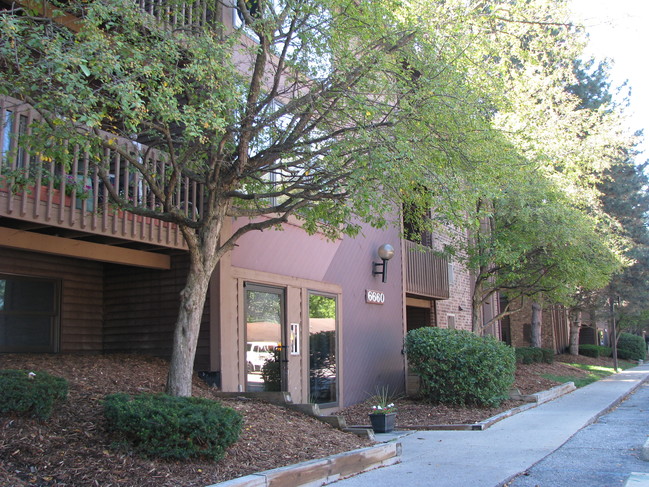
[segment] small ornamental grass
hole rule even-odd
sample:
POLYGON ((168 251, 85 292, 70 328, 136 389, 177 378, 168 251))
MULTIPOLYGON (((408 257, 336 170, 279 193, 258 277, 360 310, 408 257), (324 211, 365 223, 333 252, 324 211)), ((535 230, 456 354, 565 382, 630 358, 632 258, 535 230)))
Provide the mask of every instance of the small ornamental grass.
POLYGON ((411 369, 420 376, 421 390, 424 398, 434 403, 495 407, 508 397, 509 389, 514 382, 515 358, 513 349, 492 337, 480 337, 468 331, 426 327, 413 330, 407 334, 405 347, 411 369))
POLYGON ((68 393, 68 382, 63 378, 51 375, 45 372, 33 372, 25 370, 0 370, 0 413, 7 413, 11 412, 30 415, 42 419, 48 419, 51 415, 55 402, 66 398, 68 393))
POLYGON ((143 394, 132 397, 125 394, 111 394, 104 399, 104 413, 110 429, 117 431, 133 446, 135 450, 145 456, 169 459, 186 459, 194 457, 206 457, 218 461, 224 456, 226 449, 237 441, 242 427, 242 417, 238 412, 216 401, 192 397, 177 397, 160 394, 143 394))
POLYGON ((394 403, 395 398, 390 392, 388 387, 383 387, 381 388, 377 388, 375 394, 371 396, 370 401, 372 404, 371 414, 389 414, 398 411, 394 403))

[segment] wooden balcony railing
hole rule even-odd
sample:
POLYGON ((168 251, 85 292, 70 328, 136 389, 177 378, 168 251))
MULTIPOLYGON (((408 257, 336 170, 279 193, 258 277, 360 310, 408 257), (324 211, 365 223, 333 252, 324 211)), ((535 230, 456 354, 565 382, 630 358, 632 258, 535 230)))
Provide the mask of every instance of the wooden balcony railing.
POLYGON ((404 243, 406 274, 406 292, 410 294, 427 297, 441 299, 445 299, 449 297, 448 263, 447 259, 438 255, 431 250, 427 250, 413 242, 405 240, 404 243))
POLYGON ((167 0, 134 0, 143 11, 151 15, 160 21, 175 29, 186 28, 194 28, 208 26, 214 24, 214 18, 215 12, 212 10, 214 3, 203 0, 195 0, 189 3, 179 2, 171 2, 167 0))
MULTIPOLYGON (((186 248, 185 243, 177 225, 149 217, 145 217, 117 208, 110 200, 107 187, 100 178, 95 166, 89 162, 90 156, 77 148, 70 148, 73 154, 72 162, 66 166, 30 153, 19 141, 22 136, 30 133, 30 125, 39 116, 30 106, 10 97, 0 97, 0 217, 8 217, 45 226, 51 226, 171 248, 186 248)), ((108 170, 110 181, 116 192, 138 207, 153 210, 161 207, 162 203, 151 190, 142 176, 128 161, 115 151, 104 150, 102 163, 108 170)), ((163 153, 143 147, 131 141, 105 134, 115 140, 129 153, 141 155, 139 162, 145 166, 150 174, 161 180, 168 176, 168 164, 163 153)), ((181 178, 173 193, 173 204, 188 214, 202 212, 202 188, 187 178, 181 178)))

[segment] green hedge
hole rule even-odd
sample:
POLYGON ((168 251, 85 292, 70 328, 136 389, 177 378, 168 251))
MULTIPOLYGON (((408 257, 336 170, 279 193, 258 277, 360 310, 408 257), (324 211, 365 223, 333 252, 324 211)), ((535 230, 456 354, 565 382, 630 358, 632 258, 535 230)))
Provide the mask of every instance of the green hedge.
POLYGON ((406 336, 405 347, 411 369, 420 376, 421 392, 425 398, 435 403, 462 405, 497 406, 508 397, 509 389, 514 382, 515 362, 514 350, 510 347, 492 337, 480 337, 468 331, 426 327, 410 331, 406 336))
POLYGON ((202 456, 217 460, 223 457, 227 448, 237 441, 242 427, 242 418, 240 414, 216 401, 192 397, 177 397, 160 394, 144 394, 131 397, 125 394, 114 394, 106 397, 104 401, 104 414, 108 421, 109 428, 121 433, 133 446, 135 450, 147 456, 164 458, 181 459, 202 456))
POLYGON ((646 357, 647 348, 645 340, 642 337, 628 333, 621 333, 617 343, 617 352, 618 358, 632 360, 644 360, 646 357))
POLYGON ((612 349, 609 347, 589 344, 579 345, 579 354, 585 356, 596 358, 601 357, 610 357, 612 354, 612 349))
POLYGON ((63 378, 51 375, 45 372, 32 372, 24 370, 0 370, 0 413, 14 412, 29 415, 43 419, 48 419, 51 415, 55 402, 66 398, 68 393, 68 382, 63 378))
POLYGON ((524 364, 539 363, 543 362, 546 363, 552 363, 554 360, 554 351, 550 349, 531 347, 519 347, 515 349, 516 362, 524 364))

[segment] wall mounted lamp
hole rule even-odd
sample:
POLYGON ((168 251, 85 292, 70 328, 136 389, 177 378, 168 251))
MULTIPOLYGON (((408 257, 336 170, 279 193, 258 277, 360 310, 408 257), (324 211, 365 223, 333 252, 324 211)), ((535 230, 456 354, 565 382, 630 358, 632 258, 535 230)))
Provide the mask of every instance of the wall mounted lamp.
POLYGON ((395 251, 393 247, 389 244, 384 244, 379 247, 377 252, 382 261, 381 263, 373 262, 373 275, 382 275, 382 282, 386 283, 387 277, 387 263, 394 255, 395 251))

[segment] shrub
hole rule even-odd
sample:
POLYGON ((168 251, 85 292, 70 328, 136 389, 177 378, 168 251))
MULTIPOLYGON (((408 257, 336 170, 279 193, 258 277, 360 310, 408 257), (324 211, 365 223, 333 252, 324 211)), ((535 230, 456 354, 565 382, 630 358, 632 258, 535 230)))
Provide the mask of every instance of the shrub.
POLYGON ((281 391, 281 368, 280 349, 275 347, 272 358, 266 359, 262 367, 261 373, 264 384, 264 391, 273 392, 281 391))
POLYGON ((538 348, 526 347, 519 347, 515 349, 516 363, 529 364, 542 361, 542 354, 538 348))
POLYGON ((515 355, 517 363, 527 364, 544 362, 545 363, 552 363, 554 360, 554 351, 550 349, 533 347, 520 347, 515 349, 515 355))
POLYGON ((110 428, 123 434, 136 450, 146 456, 179 459, 202 456, 217 460, 223 457, 226 449, 237 441, 241 430, 242 418, 240 414, 216 401, 192 397, 177 397, 160 394, 144 394, 131 397, 125 394, 113 394, 106 397, 104 403, 104 413, 110 428))
POLYGON ((540 350, 542 351, 543 357, 543 362, 548 364, 554 362, 555 354, 554 350, 545 348, 541 348, 540 350))
POLYGON ((27 414, 42 419, 48 419, 51 415, 54 404, 58 400, 63 400, 67 397, 68 389, 68 382, 63 378, 51 375, 45 372, 31 372, 24 370, 0 370, 0 413, 14 412, 27 414))
POLYGON ((420 375, 422 392, 425 398, 436 403, 463 405, 496 406, 508 397, 508 391, 514 381, 515 358, 513 349, 492 337, 480 337, 470 332, 462 330, 452 330, 426 327, 410 331, 407 335, 405 345, 409 363, 413 371, 420 375))
POLYGON ((610 357, 612 354, 612 349, 609 347, 589 344, 579 345, 579 354, 585 356, 596 358, 601 357, 610 357))
POLYGON ((642 337, 628 333, 621 333, 617 345, 617 353, 619 358, 633 360, 645 360, 647 348, 645 341, 642 337))

